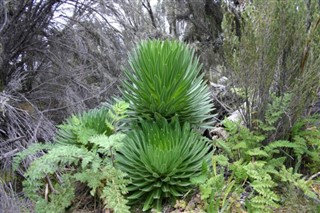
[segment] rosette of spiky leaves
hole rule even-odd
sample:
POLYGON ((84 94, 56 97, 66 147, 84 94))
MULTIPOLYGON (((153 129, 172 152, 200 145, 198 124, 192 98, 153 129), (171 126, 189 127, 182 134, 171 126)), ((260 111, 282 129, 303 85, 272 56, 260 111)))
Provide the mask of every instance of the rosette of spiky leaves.
POLYGON ((181 123, 187 122, 198 127, 207 127, 213 116, 209 114, 213 110, 213 106, 210 102, 210 94, 207 86, 203 79, 203 74, 200 73, 202 65, 199 63, 199 59, 195 56, 194 51, 185 44, 178 41, 170 41, 149 40, 141 42, 133 52, 129 55, 129 67, 125 72, 127 79, 124 83, 122 89, 122 93, 126 101, 130 102, 130 115, 134 118, 155 119, 155 114, 159 114, 168 120, 177 114, 181 123))
POLYGON ((164 198, 170 197, 174 199, 181 196, 189 190, 192 184, 190 178, 201 175, 202 164, 210 159, 210 145, 207 140, 198 134, 192 131, 190 126, 187 122, 181 127, 177 119, 173 119, 172 123, 168 123, 164 118, 155 122, 151 122, 141 121, 141 129, 134 130, 130 132, 124 142, 124 146, 119 151, 118 155, 116 156, 117 164, 123 172, 127 173, 131 179, 131 183, 127 188, 129 192, 128 200, 134 203, 140 201, 144 201, 143 211, 147 210, 153 207, 160 209, 164 198))
POLYGON ((58 130, 55 138, 55 142, 65 145, 87 146, 90 138, 93 136, 102 134, 109 136, 116 132, 120 128, 121 124, 121 120, 126 117, 126 111, 129 105, 129 104, 123 101, 115 99, 115 103, 113 105, 109 104, 104 105, 100 108, 93 109, 89 111, 73 115, 69 118, 61 125, 58 126, 58 130))

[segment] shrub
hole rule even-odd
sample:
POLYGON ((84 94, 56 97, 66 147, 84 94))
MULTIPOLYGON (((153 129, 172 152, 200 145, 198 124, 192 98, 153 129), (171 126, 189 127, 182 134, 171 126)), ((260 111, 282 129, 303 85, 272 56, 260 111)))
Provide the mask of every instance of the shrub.
POLYGON ((76 198, 77 185, 80 182, 86 185, 90 190, 91 196, 97 197, 102 201, 104 208, 108 208, 112 209, 116 212, 129 212, 126 200, 123 195, 127 192, 126 187, 128 180, 124 179, 125 174, 113 166, 115 153, 122 145, 122 141, 125 135, 116 131, 118 122, 124 117, 127 104, 121 101, 108 108, 104 107, 70 117, 65 124, 60 126, 56 137, 57 143, 51 144, 35 144, 17 155, 14 160, 14 167, 17 168, 20 161, 27 157, 40 151, 46 150, 45 154, 32 162, 25 174, 26 180, 23 182, 25 195, 36 203, 35 208, 35 212, 65 212, 67 208, 72 207, 73 202, 76 198))
POLYGON ((177 115, 181 123, 188 122, 192 125, 204 127, 208 125, 207 121, 213 118, 210 114, 213 107, 210 101, 210 95, 207 87, 205 83, 202 79, 203 75, 200 74, 201 66, 199 63, 198 58, 194 56, 194 51, 188 48, 188 46, 178 41, 162 41, 153 40, 141 42, 131 54, 129 58, 129 63, 130 67, 125 73, 128 80, 123 83, 122 93, 126 101, 130 102, 130 115, 135 118, 139 117, 150 120, 155 119, 155 115, 160 115, 168 120, 177 115))
POLYGON ((145 200, 143 210, 147 210, 154 206, 159 209, 165 197, 175 198, 181 196, 190 189, 192 184, 190 180, 191 177, 200 175, 203 162, 209 161, 211 155, 210 150, 210 146, 204 138, 190 129, 190 125, 186 123, 181 127, 179 123, 176 119, 169 124, 164 118, 156 122, 150 123, 145 121, 141 123, 141 129, 132 131, 124 141, 125 145, 119 150, 119 154, 116 158, 119 166, 121 170, 128 174, 132 181, 128 187, 129 195, 127 198, 133 202, 141 200, 145 200))
POLYGON ((248 3, 242 12, 236 17, 231 12, 226 12, 224 16, 223 26, 224 34, 224 51, 228 70, 227 75, 231 80, 234 87, 239 88, 244 91, 245 101, 244 105, 238 107, 242 109, 245 124, 252 130, 256 119, 264 121, 264 118, 268 104, 273 100, 272 93, 280 98, 284 98, 285 94, 294 94, 290 101, 286 116, 284 116, 275 123, 276 128, 278 123, 281 128, 277 129, 275 135, 276 139, 287 137, 292 124, 302 115, 315 98, 319 83, 319 74, 318 70, 320 62, 318 55, 320 50, 320 38, 318 10, 319 10, 317 1, 294 0, 292 1, 272 1, 256 0, 248 3), (232 28, 240 22, 239 29, 241 29, 241 34, 232 28))
MULTIPOLYGON (((263 145, 264 136, 252 131, 245 127, 230 121, 225 121, 224 124, 230 136, 224 141, 216 140, 212 143, 220 150, 220 155, 214 155, 214 164, 213 168, 219 168, 214 170, 212 175, 215 179, 227 170, 230 175, 228 181, 223 185, 225 186, 234 180, 238 186, 233 188, 240 192, 245 193, 244 186, 251 191, 247 198, 245 205, 250 212, 272 212, 280 206, 281 199, 279 191, 289 185, 294 186, 305 194, 310 200, 317 199, 317 196, 311 188, 313 181, 305 178, 299 173, 298 169, 301 164, 302 156, 315 155, 317 147, 308 146, 307 142, 303 142, 296 140, 295 135, 293 141, 282 140, 270 141, 267 145, 263 145), (289 160, 296 160, 296 172, 290 165, 286 167, 289 160)), ((201 183, 200 188, 207 185, 210 179, 205 182, 201 183)), ((301 132, 296 129, 296 133, 301 132)))

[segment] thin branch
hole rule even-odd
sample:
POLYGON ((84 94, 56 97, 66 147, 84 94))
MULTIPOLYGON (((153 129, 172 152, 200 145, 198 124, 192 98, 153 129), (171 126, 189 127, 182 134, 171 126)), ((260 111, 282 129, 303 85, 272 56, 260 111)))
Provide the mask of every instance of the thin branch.
POLYGON ((152 22, 153 27, 156 28, 157 28, 155 21, 155 20, 151 6, 149 0, 144 1, 142 3, 143 7, 145 7, 145 8, 148 12, 152 22))
POLYGON ((4 154, 1 155, 3 156, 0 156, 0 160, 8 158, 13 156, 21 150, 18 148, 15 149, 4 154))
POLYGON ((112 82, 109 86, 99 92, 99 93, 89 97, 80 101, 73 103, 69 105, 57 108, 52 109, 48 109, 41 112, 43 113, 57 111, 73 106, 78 105, 78 104, 88 100, 92 99, 105 92, 114 84, 119 80, 115 80, 117 81, 112 82))
POLYGON ((8 19, 7 18, 7 8, 6 8, 4 0, 1 0, 2 5, 0 7, 4 8, 3 9, 4 17, 3 22, 1 27, 0 25, 0 34, 1 32, 4 28, 6 24, 8 19))
POLYGON ((320 172, 319 172, 315 174, 314 174, 307 179, 309 181, 318 177, 319 175, 320 177, 320 172))
POLYGON ((21 136, 16 138, 10 139, 0 144, 0 148, 5 146, 11 143, 24 139, 26 139, 26 137, 25 136, 21 136))

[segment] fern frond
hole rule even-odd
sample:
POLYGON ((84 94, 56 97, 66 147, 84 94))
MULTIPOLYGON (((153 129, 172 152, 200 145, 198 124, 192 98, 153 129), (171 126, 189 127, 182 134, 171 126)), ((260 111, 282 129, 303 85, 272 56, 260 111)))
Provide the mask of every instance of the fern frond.
POLYGON ((89 139, 90 143, 91 143, 98 146, 98 152, 102 153, 106 153, 111 154, 113 153, 110 153, 110 149, 112 149, 116 151, 123 146, 123 144, 122 142, 126 136, 126 135, 121 133, 117 133, 109 136, 105 135, 97 135, 93 136, 89 139))
POLYGON ((46 201, 44 206, 38 205, 37 206, 37 212, 58 212, 59 210, 57 209, 61 209, 60 211, 63 212, 68 207, 72 204, 72 202, 75 198, 75 188, 74 183, 71 176, 66 174, 61 177, 62 184, 58 183, 54 184, 54 188, 56 191, 56 193, 51 193, 49 194, 49 198, 50 202, 46 201))
POLYGON ((243 159, 241 159, 231 164, 229 168, 230 168, 230 169, 233 173, 237 179, 237 180, 241 182, 242 181, 246 180, 248 177, 247 171, 245 167, 243 159))
POLYGON ((108 177, 105 177, 108 181, 101 194, 100 197, 103 201, 105 206, 114 210, 115 213, 130 213, 129 208, 127 204, 128 202, 124 197, 123 195, 128 193, 126 186, 127 186, 129 182, 126 178, 125 180, 126 174, 117 169, 113 168, 108 169, 110 170, 104 171, 106 172, 108 177))
POLYGON ((276 130, 277 123, 286 112, 292 98, 292 94, 288 93, 286 93, 282 95, 284 96, 276 96, 275 94, 271 94, 271 98, 272 102, 268 104, 267 108, 264 115, 264 121, 259 120, 255 120, 255 121, 258 125, 259 129, 265 132, 270 132, 276 130))
POLYGON ((90 164, 95 172, 99 168, 101 161, 98 155, 83 148, 76 147, 71 145, 67 146, 60 145, 52 149, 45 155, 32 162, 28 170, 25 175, 31 181, 37 181, 45 177, 46 175, 54 173, 65 166, 74 164, 77 165, 80 163, 81 168, 86 168, 90 164))
POLYGON ((115 104, 111 105, 107 105, 109 106, 109 110, 106 119, 106 125, 114 132, 118 131, 118 130, 124 125, 120 122, 127 117, 127 111, 129 107, 129 103, 126 102, 118 99, 115 99, 115 104))
POLYGON ((227 142, 223 141, 224 140, 216 139, 218 140, 214 140, 213 143, 215 146, 220 148, 230 156, 232 156, 232 149, 227 142))
MULTIPOLYGON (((37 202, 37 209, 44 209, 38 212, 50 212, 55 204, 57 209, 63 209, 69 206, 74 198, 74 185, 75 181, 80 181, 86 183, 91 189, 91 196, 96 193, 98 188, 108 191, 109 194, 103 194, 101 189, 100 196, 104 200, 107 207, 115 210, 115 212, 127 212, 126 201, 123 197, 123 194, 126 193, 126 186, 128 181, 124 179, 125 174, 120 171, 113 168, 111 164, 108 164, 103 167, 103 161, 96 152, 88 151, 87 149, 70 145, 57 145, 48 151, 48 153, 39 158, 32 163, 25 175, 27 179, 24 182, 26 196, 37 202), (58 171, 60 171, 65 180, 54 185, 54 188, 56 192, 50 193, 50 202, 44 201, 42 193, 44 182, 51 175, 58 171), (111 199, 110 194, 112 194, 119 200, 115 203, 110 203, 111 199), (48 203, 48 207, 43 207, 44 203, 48 203), (68 166, 68 170, 64 169, 68 166)), ((119 134, 118 137, 119 140, 123 135, 119 134)), ((116 143, 113 144, 117 147, 116 143)))
POLYGON ((222 174, 218 174, 220 175, 213 176, 208 179, 205 183, 200 185, 201 199, 204 200, 209 198, 212 193, 214 194, 217 193, 221 192, 225 184, 223 175, 222 174))
POLYGON ((87 184, 91 189, 90 193, 93 197, 97 192, 97 188, 103 189, 98 193, 100 198, 102 199, 104 203, 106 208, 110 208, 117 212, 122 213, 129 212, 129 209, 127 205, 127 201, 123 195, 127 193, 126 186, 129 182, 129 181, 123 178, 126 176, 122 171, 116 169, 110 165, 108 165, 96 172, 92 171, 91 169, 87 169, 80 172, 74 174, 75 179, 82 182, 87 184))
POLYGON ((301 154, 306 152, 304 151, 306 151, 304 146, 297 143, 292 142, 285 140, 279 140, 269 143, 266 147, 265 145, 264 150, 268 153, 279 153, 279 148, 290 148, 294 150, 294 151, 297 155, 301 153, 301 154))
POLYGON ((265 168, 266 162, 262 161, 258 161, 256 162, 251 162, 247 164, 247 165, 243 167, 246 169, 248 175, 252 180, 250 184, 253 188, 257 195, 253 195, 255 196, 250 200, 250 206, 254 212, 257 212, 264 209, 270 209, 270 207, 277 207, 280 205, 276 202, 279 202, 280 200, 279 196, 273 191, 274 187, 278 185, 273 181, 273 179, 270 175, 265 168))
POLYGON ((260 149, 262 148, 253 148, 255 149, 251 149, 247 151, 246 150, 246 154, 251 155, 249 156, 260 157, 266 157, 266 158, 270 156, 266 151, 262 150, 260 149))
POLYGON ((217 163, 222 166, 226 166, 230 163, 227 161, 229 161, 228 157, 227 157, 223 155, 213 155, 212 160, 217 162, 217 163))
POLYGON ((58 126, 58 131, 55 140, 58 144, 67 145, 71 144, 79 146, 87 145, 89 138, 96 135, 105 135, 109 136, 118 131, 121 125, 121 120, 125 118, 127 109, 129 107, 128 103, 118 100, 115 104, 111 105, 110 104, 97 109, 93 109, 87 112, 84 112, 77 115, 74 115, 67 119, 63 124, 58 126))
POLYGON ((241 141, 239 142, 231 148, 233 149, 231 150, 236 150, 240 149, 243 150, 248 149, 248 143, 245 142, 247 141, 241 141))
MULTIPOLYGON (((65 209, 71 205, 75 197, 75 187, 71 175, 65 174, 60 177, 61 183, 56 182, 53 185, 54 192, 48 194, 48 199, 45 199, 45 193, 41 194, 36 193, 39 188, 34 188, 34 186, 40 186, 27 179, 27 180, 23 182, 24 186, 24 191, 27 196, 32 200, 36 201, 35 210, 37 213, 58 212, 65 212, 65 209)), ((48 187, 48 184, 45 186, 48 187)))
POLYGON ((49 150, 53 148, 53 145, 50 143, 42 144, 38 143, 34 143, 26 149, 18 153, 17 154, 13 159, 12 168, 13 166, 13 171, 16 171, 18 168, 20 163, 29 156, 32 155, 36 154, 41 151, 45 150, 49 150))
POLYGON ((278 208, 280 205, 276 203, 271 200, 264 197, 265 196, 257 195, 259 196, 255 196, 251 199, 250 200, 250 207, 253 213, 254 212, 262 212, 260 213, 267 212, 273 212, 273 210, 269 207, 278 208))
POLYGON ((287 182, 294 185, 296 187, 303 191, 305 195, 306 195, 314 199, 317 199, 317 195, 311 190, 312 181, 306 181, 305 179, 301 178, 302 175, 298 173, 293 172, 293 168, 291 168, 287 169, 283 166, 279 172, 278 175, 281 179, 283 182, 287 182))
POLYGON ((86 145, 89 138, 94 135, 99 134, 105 134, 109 135, 113 132, 106 123, 107 113, 108 115, 109 108, 103 107, 99 109, 94 109, 87 112, 81 113, 83 114, 74 115, 67 119, 63 124, 58 126, 57 134, 55 138, 55 142, 63 145, 67 145, 72 144, 80 146, 82 145, 86 145))
POLYGON ((272 174, 278 174, 279 167, 280 169, 284 164, 287 158, 285 157, 280 157, 278 158, 273 158, 267 161, 269 162, 264 166, 264 170, 265 169, 267 173, 272 174))

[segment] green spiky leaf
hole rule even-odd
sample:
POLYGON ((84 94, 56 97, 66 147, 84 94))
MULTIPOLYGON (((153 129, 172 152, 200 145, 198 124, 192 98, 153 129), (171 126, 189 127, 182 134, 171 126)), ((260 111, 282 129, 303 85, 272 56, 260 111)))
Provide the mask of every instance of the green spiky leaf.
POLYGON ((181 196, 189 190, 192 184, 190 178, 201 175, 203 162, 204 161, 208 162, 210 159, 210 146, 206 140, 191 130, 190 125, 186 123, 182 128, 177 120, 169 123, 164 119, 154 122, 142 122, 140 129, 131 132, 124 141, 125 146, 119 149, 119 153, 116 157, 118 166, 131 178, 132 182, 128 187, 129 194, 128 199, 134 202, 138 200, 145 200, 144 210, 148 209, 152 207, 156 207, 156 203, 161 203, 164 197, 176 197, 181 196))
POLYGON ((157 113, 168 120, 177 115, 182 123, 188 122, 192 125, 196 125, 202 127, 208 126, 207 121, 212 119, 211 111, 214 108, 210 102, 210 94, 208 88, 202 79, 201 70, 201 66, 198 58, 194 56, 194 51, 182 42, 174 41, 165 41, 152 40, 150 41, 142 41, 130 55, 129 60, 129 68, 125 72, 128 80, 123 83, 122 93, 126 101, 130 102, 130 115, 134 118, 141 117, 148 120, 154 120, 157 113))

